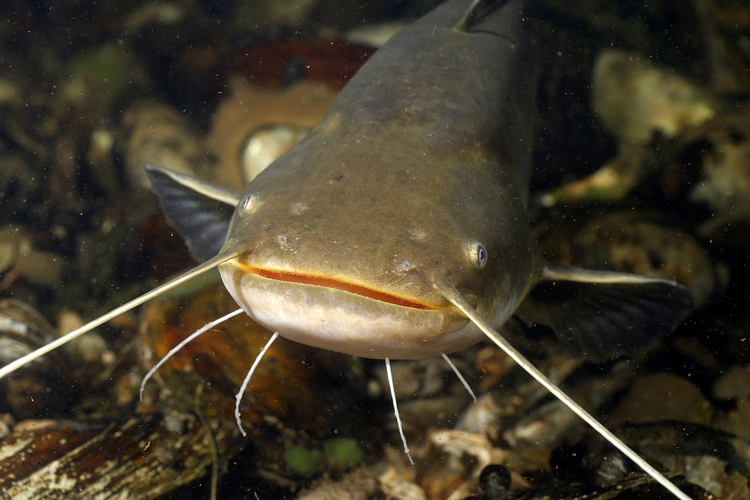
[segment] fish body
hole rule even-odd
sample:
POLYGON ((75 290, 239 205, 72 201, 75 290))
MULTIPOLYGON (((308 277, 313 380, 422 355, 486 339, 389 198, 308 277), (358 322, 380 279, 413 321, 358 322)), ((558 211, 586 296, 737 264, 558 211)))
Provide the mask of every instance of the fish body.
POLYGON ((569 353, 597 360, 643 350, 682 320, 690 307, 690 292, 670 280, 574 268, 544 261, 533 241, 527 217, 536 77, 533 30, 523 1, 513 0, 477 17, 464 0, 447 2, 393 37, 367 62, 340 93, 318 127, 256 177, 243 193, 222 194, 215 186, 153 166, 146 169, 170 221, 186 239, 193 254, 201 261, 225 254, 218 266, 227 290, 250 316, 282 336, 308 345, 369 358, 424 359, 459 350, 485 337, 478 325, 444 295, 446 287, 456 291, 495 330, 516 314, 525 321, 550 324, 569 353), (218 200, 225 208, 207 209, 218 200), (225 204, 234 207, 231 222, 225 204))
POLYGON ((440 275, 475 298, 478 312, 497 327, 507 320, 532 284, 540 277, 543 264, 528 229, 527 206, 535 78, 529 21, 515 2, 466 31, 453 26, 466 7, 463 2, 450 2, 396 35, 371 58, 341 92, 319 125, 300 143, 261 173, 242 194, 248 209, 235 211, 222 252, 242 247, 252 251, 219 266, 224 283, 239 304, 258 321, 289 339, 323 348, 371 358, 420 359, 455 351, 479 341, 484 335, 432 288, 433 276, 440 275), (474 254, 481 243, 486 253, 486 264, 481 269, 474 254))

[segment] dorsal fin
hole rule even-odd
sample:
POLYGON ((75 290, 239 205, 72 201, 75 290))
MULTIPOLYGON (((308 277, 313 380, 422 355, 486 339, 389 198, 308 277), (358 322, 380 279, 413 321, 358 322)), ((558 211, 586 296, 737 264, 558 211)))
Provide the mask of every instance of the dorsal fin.
POLYGON ((458 21, 454 24, 453 28, 462 31, 470 31, 473 27, 490 13, 503 7, 509 0, 473 0, 470 5, 462 15, 458 21))

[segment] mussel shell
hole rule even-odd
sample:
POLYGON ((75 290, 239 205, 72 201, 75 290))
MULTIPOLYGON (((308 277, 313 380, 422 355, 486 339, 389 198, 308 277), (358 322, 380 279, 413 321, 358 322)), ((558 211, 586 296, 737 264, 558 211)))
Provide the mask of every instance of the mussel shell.
MULTIPOLYGON (((0 381, 0 411, 9 412, 17 419, 46 416, 53 412, 64 410, 70 403, 70 395, 76 385, 67 360, 63 352, 58 350, 37 359, 0 381)), ((55 338, 55 330, 37 312, 25 303, 12 299, 0 300, 0 364, 5 365, 29 353, 47 343, 55 338)))

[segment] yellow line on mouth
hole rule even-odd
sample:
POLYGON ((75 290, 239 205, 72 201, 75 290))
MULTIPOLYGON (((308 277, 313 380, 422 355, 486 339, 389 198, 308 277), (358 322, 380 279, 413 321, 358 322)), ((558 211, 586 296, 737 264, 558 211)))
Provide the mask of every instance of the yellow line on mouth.
POLYGON ((418 302, 412 300, 406 299, 365 287, 344 282, 331 278, 292 273, 281 271, 270 270, 254 267, 245 264, 237 263, 238 267, 244 271, 264 278, 288 282, 326 287, 351 293, 375 300, 395 305, 422 310, 437 310, 442 308, 437 308, 418 302))

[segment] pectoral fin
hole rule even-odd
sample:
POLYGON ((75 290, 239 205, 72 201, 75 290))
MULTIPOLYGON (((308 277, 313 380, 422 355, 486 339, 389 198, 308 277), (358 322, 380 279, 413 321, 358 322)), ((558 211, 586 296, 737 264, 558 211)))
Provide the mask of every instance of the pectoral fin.
POLYGON ((235 207, 239 201, 241 193, 219 187, 196 178, 147 163, 145 168, 153 189, 159 198, 162 209, 170 225, 175 228, 187 243, 191 256, 198 261, 203 262, 217 255, 226 238, 229 224, 235 207))
POLYGON ((631 355, 653 346, 661 335, 671 332, 687 315, 692 305, 692 296, 686 288, 671 280, 622 273, 588 270, 547 262, 541 280, 531 292, 518 309, 517 314, 525 323, 541 323, 552 327, 563 346, 570 355, 600 361, 623 355, 631 355))

